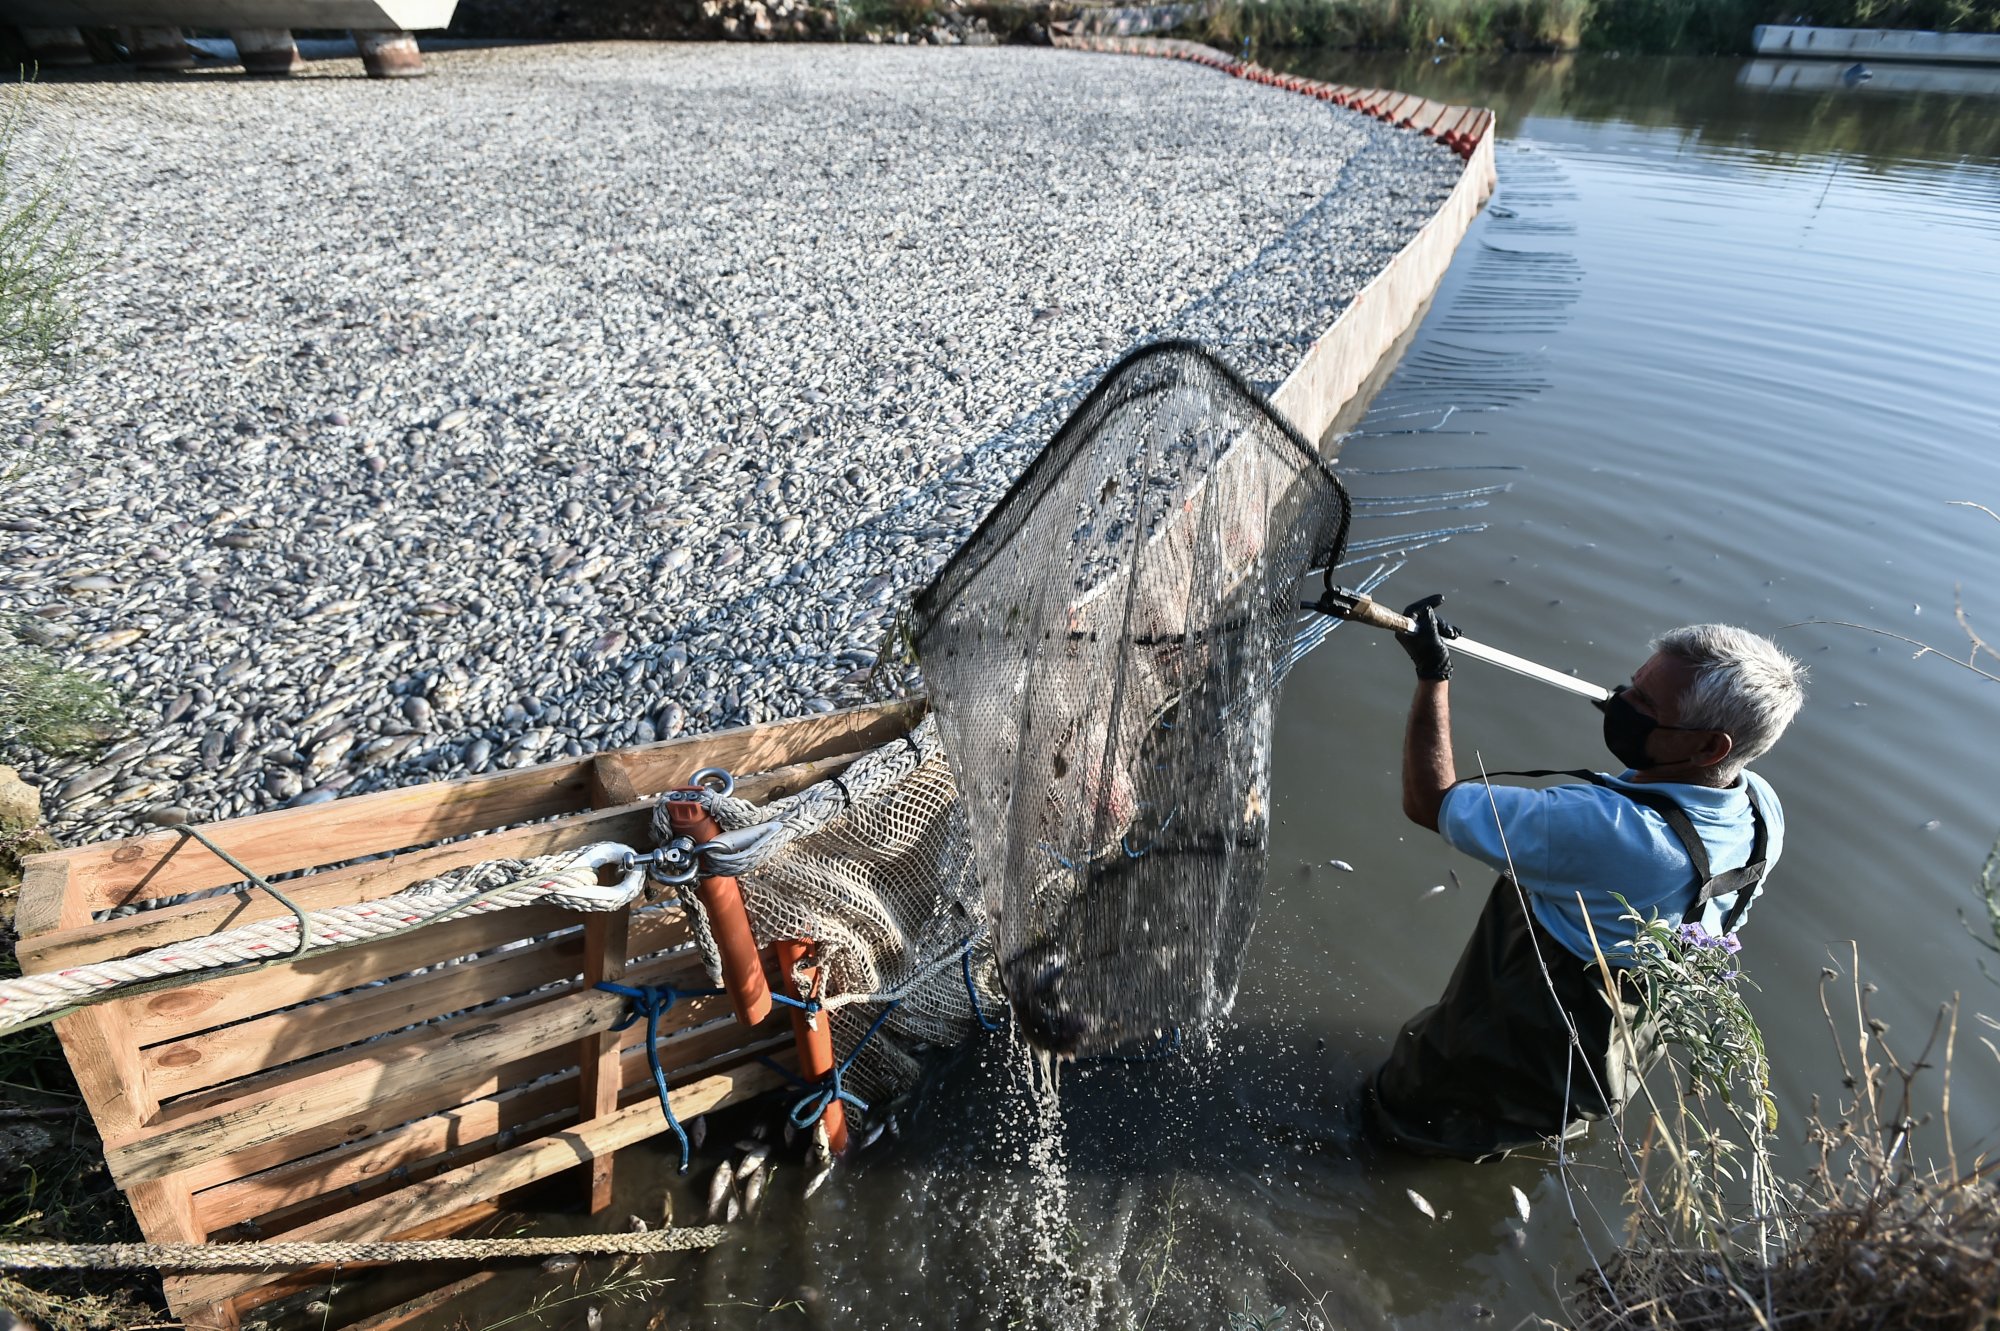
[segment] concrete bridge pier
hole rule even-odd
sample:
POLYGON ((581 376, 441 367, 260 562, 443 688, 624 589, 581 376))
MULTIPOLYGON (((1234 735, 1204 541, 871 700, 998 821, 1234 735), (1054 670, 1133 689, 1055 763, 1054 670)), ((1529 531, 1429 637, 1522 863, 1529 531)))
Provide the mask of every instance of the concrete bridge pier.
POLYGON ((302 71, 306 65, 288 28, 231 28, 229 34, 236 47, 246 74, 263 76, 288 76, 302 71))
POLYGON ((32 27, 22 26, 19 31, 32 56, 38 64, 53 67, 71 67, 92 65, 94 60, 78 27, 32 27))
POLYGON ((195 62, 193 52, 179 27, 130 27, 123 31, 124 41, 139 68, 152 71, 173 71, 191 68, 195 62))
POLYGON ((407 31, 392 29, 388 30, 357 30, 353 32, 367 74, 372 78, 397 78, 420 77, 425 72, 420 51, 415 36, 407 31))

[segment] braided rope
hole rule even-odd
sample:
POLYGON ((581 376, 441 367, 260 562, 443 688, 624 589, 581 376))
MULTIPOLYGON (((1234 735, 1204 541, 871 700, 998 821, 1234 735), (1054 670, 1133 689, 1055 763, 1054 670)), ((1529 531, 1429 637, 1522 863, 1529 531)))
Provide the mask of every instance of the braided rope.
POLYGON ((644 880, 635 872, 614 889, 598 886, 597 868, 632 853, 612 842, 538 860, 476 865, 460 873, 423 881, 394 896, 305 914, 308 931, 303 948, 299 944, 299 919, 272 919, 165 946, 132 957, 107 959, 60 970, 0 980, 0 1035, 9 1034, 77 1008, 150 989, 186 982, 199 974, 246 965, 258 965, 375 941, 451 917, 489 913, 541 902, 582 910, 612 910, 634 899, 644 880))
MULTIPOLYGON (((822 781, 790 796, 762 805, 713 792, 705 793, 702 804, 725 832, 741 833, 753 828, 763 829, 760 836, 730 838, 732 845, 709 851, 705 858, 712 873, 740 877, 751 874, 791 843, 818 832, 853 807, 895 788, 936 754, 939 745, 933 720, 927 716, 910 734, 862 756, 837 777, 822 781)), ((653 829, 657 843, 664 845, 673 838, 664 801, 655 810, 653 829)))
POLYGON ((131 1244, 0 1243, 0 1270, 139 1269, 218 1271, 309 1267, 363 1263, 541 1257, 560 1255, 593 1256, 652 1254, 710 1248, 722 1242, 730 1232, 722 1226, 705 1226, 614 1234, 512 1238, 422 1240, 366 1242, 319 1242, 131 1244))

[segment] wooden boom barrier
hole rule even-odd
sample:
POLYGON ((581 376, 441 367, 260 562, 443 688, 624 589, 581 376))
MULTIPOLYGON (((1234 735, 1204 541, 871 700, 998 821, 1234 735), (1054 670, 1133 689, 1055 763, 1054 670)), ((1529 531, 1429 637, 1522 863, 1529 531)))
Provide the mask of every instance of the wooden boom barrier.
MULTIPOLYGON (((598 916, 539 906, 441 922, 364 945, 102 1004, 60 1019, 55 1026, 103 1140, 107 1162, 150 1243, 444 1237, 491 1218, 526 1186, 572 1171, 591 1211, 610 1204, 613 1153, 667 1130, 644 1052, 644 1022, 615 1033, 625 1000, 592 987, 599 979, 698 988, 708 984, 678 907, 642 905, 598 916)), ((648 850, 654 798, 708 766, 739 772, 738 794, 761 802, 797 791, 910 730, 923 706, 903 701, 230 820, 203 829, 222 848, 265 876, 297 873, 282 886, 308 911, 380 899, 455 867, 552 853, 607 839, 648 850)), ((116 906, 242 884, 242 876, 197 842, 168 831, 29 858, 17 914, 24 974, 137 952, 287 913, 265 893, 230 892, 104 920, 92 916, 116 906)), ((684 1119, 784 1085, 759 1054, 793 1067, 793 1036, 784 1016, 743 1026, 724 997, 682 1001, 662 1020, 660 1050, 676 1115, 684 1119)), ((233 1330, 251 1309, 325 1281, 321 1275, 232 1271, 165 1277, 170 1306, 195 1331, 233 1330)))

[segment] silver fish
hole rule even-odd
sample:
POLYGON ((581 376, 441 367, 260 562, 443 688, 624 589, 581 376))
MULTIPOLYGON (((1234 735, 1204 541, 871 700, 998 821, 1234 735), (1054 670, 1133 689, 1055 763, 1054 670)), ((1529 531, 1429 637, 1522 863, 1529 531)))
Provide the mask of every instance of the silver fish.
POLYGON ((1413 1205, 1425 1216, 1434 1220, 1438 1218, 1436 1212, 1428 1200, 1414 1190, 1410 1189, 1405 1191, 1413 1205))
POLYGON ((803 1195, 809 1200, 826 1182, 830 1178, 833 1171, 830 1165, 817 1172, 807 1183, 803 1195))
POLYGON ((1529 1221, 1531 1212, 1530 1201, 1522 1189, 1514 1185, 1512 1189, 1516 1212, 1523 1223, 1529 1221))
POLYGON ((734 1175, 730 1165, 726 1160, 719 1164, 712 1178, 708 1196, 707 1217, 711 1224, 721 1218, 734 1196, 734 1175))

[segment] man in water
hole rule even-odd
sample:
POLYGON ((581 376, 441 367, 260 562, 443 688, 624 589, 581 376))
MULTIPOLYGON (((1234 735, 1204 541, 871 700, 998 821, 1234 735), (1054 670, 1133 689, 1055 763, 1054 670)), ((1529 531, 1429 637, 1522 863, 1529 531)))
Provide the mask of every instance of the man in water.
POLYGON ((1408 818, 1502 872, 1441 1000, 1406 1024, 1372 1086, 1372 1118, 1384 1137, 1407 1150, 1478 1160, 1582 1131, 1585 1121, 1613 1114, 1634 1089, 1648 1059, 1648 1040, 1614 1038, 1616 1024, 1597 957, 1612 969, 1628 1026, 1644 1030, 1627 978, 1635 927, 1626 913, 1677 921, 1697 943, 1728 947, 1782 848, 1784 817, 1772 787, 1745 768, 1774 745, 1803 702, 1804 668, 1766 639, 1724 624, 1688 626, 1659 637, 1648 660, 1602 704, 1604 740, 1623 773, 1504 773, 1500 775, 1571 775, 1580 782, 1539 789, 1459 780, 1453 760, 1448 698, 1453 629, 1437 620, 1435 595, 1409 607, 1415 630, 1398 636, 1419 676, 1404 744, 1403 807, 1408 818))

